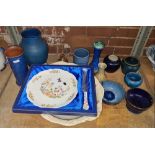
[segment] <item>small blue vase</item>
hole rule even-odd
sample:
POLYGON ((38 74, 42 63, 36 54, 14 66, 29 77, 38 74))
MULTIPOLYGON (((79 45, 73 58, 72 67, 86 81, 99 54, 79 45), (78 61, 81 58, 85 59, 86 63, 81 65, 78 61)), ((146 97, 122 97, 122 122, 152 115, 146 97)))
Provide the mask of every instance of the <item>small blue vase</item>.
POLYGON ((95 41, 93 45, 94 47, 94 53, 92 61, 90 64, 90 66, 92 66, 94 70, 94 73, 98 72, 99 66, 98 68, 99 60, 100 56, 102 51, 105 46, 103 42, 101 41, 96 41, 96 43, 95 41))
POLYGON ((48 47, 46 43, 41 37, 41 33, 38 29, 34 28, 30 29, 27 29, 21 32, 23 33, 21 33, 22 37, 21 46, 24 50, 24 54, 26 61, 28 65, 37 64, 42 64, 46 63, 48 56, 48 47))

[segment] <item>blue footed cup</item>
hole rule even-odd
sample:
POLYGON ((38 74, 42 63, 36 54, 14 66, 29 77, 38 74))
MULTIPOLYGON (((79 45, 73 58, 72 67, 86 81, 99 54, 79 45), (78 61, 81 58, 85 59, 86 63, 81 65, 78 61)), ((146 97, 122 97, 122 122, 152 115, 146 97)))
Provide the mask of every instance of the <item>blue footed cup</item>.
POLYGON ((75 64, 82 65, 88 65, 89 59, 89 51, 87 49, 83 48, 78 48, 74 50, 73 61, 75 64))
POLYGON ((16 81, 17 85, 21 86, 22 85, 24 81, 28 71, 28 67, 27 67, 25 59, 23 53, 23 49, 21 47, 17 46, 12 46, 8 47, 5 51, 5 55, 6 55, 11 68, 13 72, 16 79, 16 81))

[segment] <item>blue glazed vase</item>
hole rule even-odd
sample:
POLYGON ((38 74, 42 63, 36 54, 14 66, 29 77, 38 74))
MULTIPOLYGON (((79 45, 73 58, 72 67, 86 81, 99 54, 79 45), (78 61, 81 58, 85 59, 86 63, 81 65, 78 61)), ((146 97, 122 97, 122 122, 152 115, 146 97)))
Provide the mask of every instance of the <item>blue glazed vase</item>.
POLYGON ((11 68, 16 79, 16 81, 17 85, 21 86, 23 83, 26 77, 28 70, 28 68, 26 64, 25 58, 23 54, 23 49, 21 47, 17 46, 11 46, 5 50, 5 55, 6 55, 11 68))
POLYGON ((139 87, 142 83, 143 81, 141 75, 138 73, 132 72, 130 72, 126 74, 124 78, 125 83, 130 87, 133 88, 139 87))
POLYGON ((37 64, 42 64, 46 63, 48 56, 48 47, 46 43, 41 37, 41 32, 37 29, 33 28, 31 29, 27 29, 21 32, 23 33, 21 33, 22 37, 21 46, 24 50, 24 54, 26 61, 28 65, 37 64))
POLYGON ((99 60, 100 56, 102 51, 105 46, 103 42, 99 41, 96 41, 96 43, 95 41, 93 45, 94 49, 94 53, 92 61, 90 64, 90 66, 92 66, 94 70, 94 73, 98 72, 99 66, 98 68, 99 60))

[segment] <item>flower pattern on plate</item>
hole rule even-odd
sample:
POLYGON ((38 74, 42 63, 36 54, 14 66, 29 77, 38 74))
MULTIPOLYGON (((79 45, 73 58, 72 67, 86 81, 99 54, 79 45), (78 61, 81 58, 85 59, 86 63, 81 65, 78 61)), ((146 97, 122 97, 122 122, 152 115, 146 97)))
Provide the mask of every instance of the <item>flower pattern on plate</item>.
POLYGON ((61 69, 48 69, 50 70, 45 70, 40 72, 34 76, 32 78, 28 83, 27 86, 26 91, 28 99, 35 105, 40 107, 53 108, 58 108, 66 105, 70 103, 76 96, 78 91, 77 86, 77 80, 75 76, 69 72, 61 69))

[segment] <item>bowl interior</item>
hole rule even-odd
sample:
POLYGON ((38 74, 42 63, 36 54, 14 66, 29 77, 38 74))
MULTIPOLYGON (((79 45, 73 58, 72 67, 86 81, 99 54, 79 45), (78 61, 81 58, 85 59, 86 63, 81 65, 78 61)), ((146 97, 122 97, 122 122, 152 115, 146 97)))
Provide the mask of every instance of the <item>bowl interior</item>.
POLYGON ((152 98, 151 95, 144 90, 139 88, 133 88, 135 89, 131 89, 127 91, 127 95, 126 97, 128 102, 134 106, 138 108, 145 109, 151 106, 153 101, 152 102, 152 98))
POLYGON ((127 57, 125 60, 126 63, 132 65, 138 65, 139 63, 138 59, 134 57, 127 57))
POLYGON ((128 79, 134 82, 141 81, 141 79, 142 79, 140 74, 136 73, 127 73, 127 75, 126 75, 128 79))
POLYGON ((110 90, 106 90, 104 93, 104 97, 105 99, 110 101, 114 99, 115 98, 115 94, 111 91, 110 90))
POLYGON ((104 81, 103 80, 102 85, 105 91, 103 100, 110 103, 117 103, 121 101, 124 97, 125 93, 124 88, 118 83, 113 81, 105 80, 107 81, 104 81))

